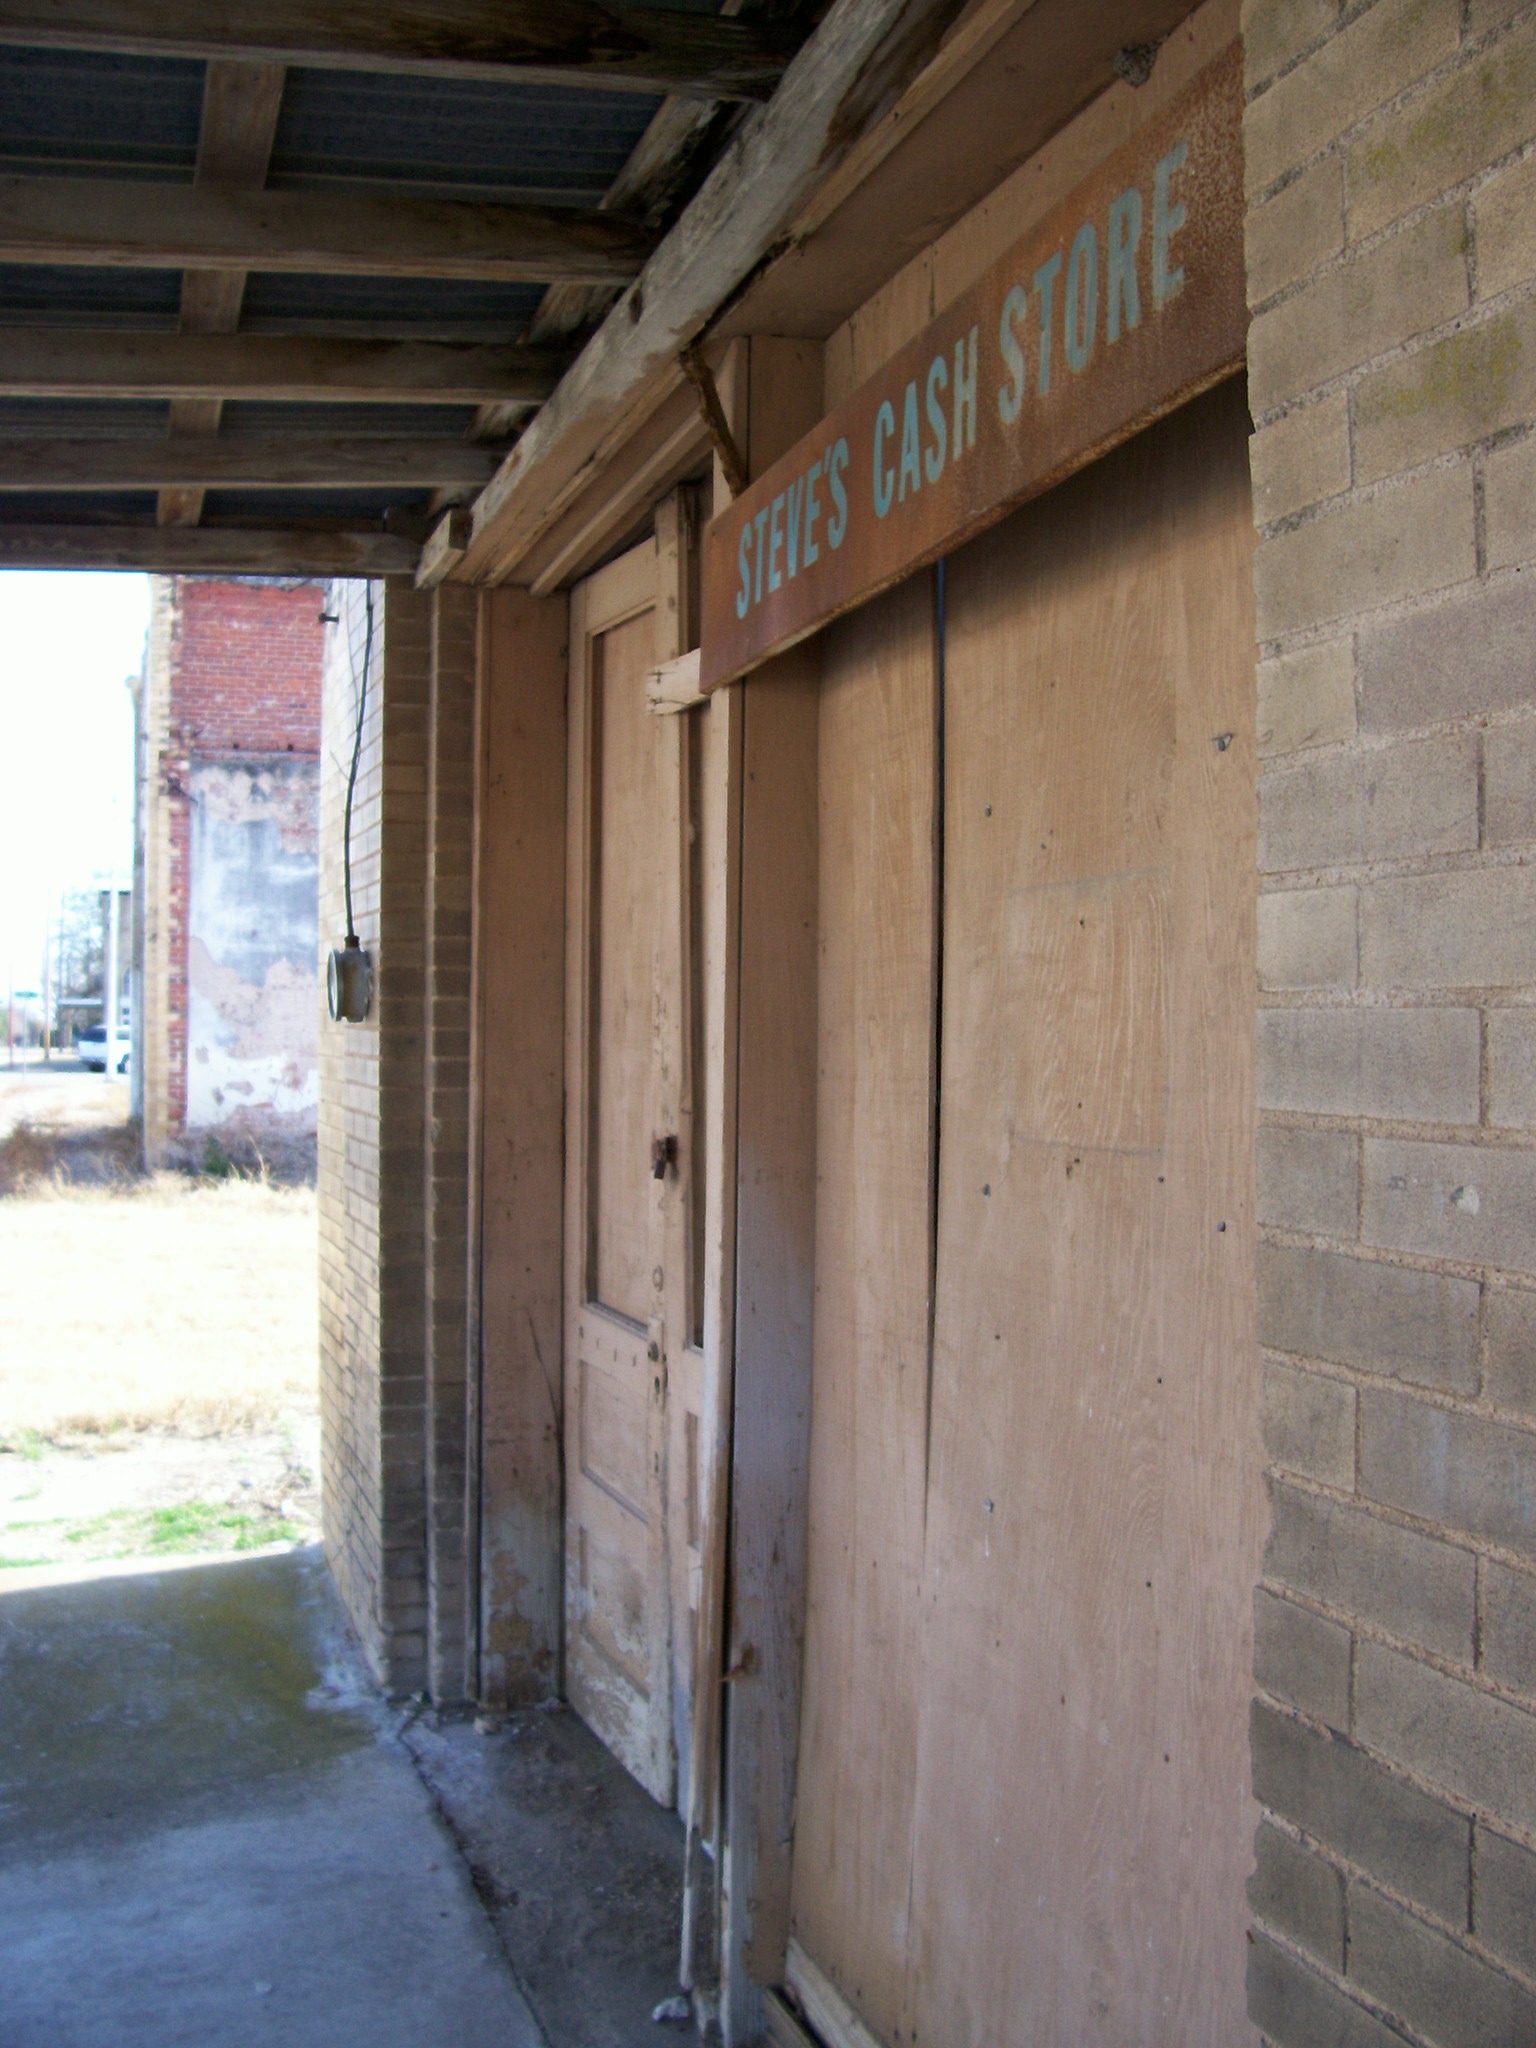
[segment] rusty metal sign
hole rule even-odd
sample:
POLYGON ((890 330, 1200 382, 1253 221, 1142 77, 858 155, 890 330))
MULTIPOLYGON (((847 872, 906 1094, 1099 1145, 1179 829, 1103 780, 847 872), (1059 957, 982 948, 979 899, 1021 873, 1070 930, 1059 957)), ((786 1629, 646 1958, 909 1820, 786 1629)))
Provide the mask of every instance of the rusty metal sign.
POLYGON ((939 556, 1233 370, 1243 359, 1247 327, 1243 243, 1242 70, 1235 43, 928 327, 737 499, 705 537, 701 689, 718 688, 939 556))

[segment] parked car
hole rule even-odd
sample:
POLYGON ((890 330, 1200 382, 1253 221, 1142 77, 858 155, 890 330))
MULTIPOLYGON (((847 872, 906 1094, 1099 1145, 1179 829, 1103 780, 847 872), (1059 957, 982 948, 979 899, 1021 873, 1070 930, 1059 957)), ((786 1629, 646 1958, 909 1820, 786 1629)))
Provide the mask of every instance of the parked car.
MULTIPOLYGON (((99 1021, 77 1032, 75 1040, 75 1051, 84 1066, 96 1072, 104 1072, 106 1067, 106 1026, 99 1021)), ((116 1071, 125 1075, 129 1069, 130 1048, 129 1043, 129 1023, 125 1020, 119 1028, 118 1038, 119 1054, 116 1071)))

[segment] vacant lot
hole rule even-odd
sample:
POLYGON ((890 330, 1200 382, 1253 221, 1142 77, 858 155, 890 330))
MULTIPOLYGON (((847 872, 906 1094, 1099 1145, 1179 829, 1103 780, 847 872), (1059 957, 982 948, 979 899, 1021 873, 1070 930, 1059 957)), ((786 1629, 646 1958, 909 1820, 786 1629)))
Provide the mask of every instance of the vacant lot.
MULTIPOLYGON (((274 1541, 312 1540, 318 1527, 314 1191, 237 1178, 131 1177, 119 1168, 92 1186, 67 1180, 76 1144, 22 1128, 0 1143, 11 1164, 27 1167, 0 1201, 0 1571, 101 1560, 252 1548, 274 1541)), ((93 1156, 111 1161, 120 1141, 109 1127, 93 1156)))

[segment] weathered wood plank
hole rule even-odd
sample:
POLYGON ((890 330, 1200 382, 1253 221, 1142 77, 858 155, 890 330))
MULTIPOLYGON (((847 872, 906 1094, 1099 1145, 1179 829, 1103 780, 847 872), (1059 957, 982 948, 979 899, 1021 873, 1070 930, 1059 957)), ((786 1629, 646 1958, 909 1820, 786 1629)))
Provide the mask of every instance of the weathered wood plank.
POLYGON ((240 191, 225 187, 152 184, 107 179, 0 177, 0 262, 395 276, 510 282, 622 283, 636 275, 653 242, 645 230, 612 213, 537 205, 437 200, 363 192, 240 191))
POLYGON ((252 487, 423 486, 482 483, 495 469, 496 450, 450 438, 316 437, 293 434, 119 439, 0 439, 0 492, 44 490, 113 490, 182 487, 199 491, 233 485, 252 487))
POLYGON ((390 4, 314 4, 314 0, 230 0, 214 9, 203 0, 162 0, 150 11, 130 0, 0 0, 0 43, 200 57, 236 56, 316 67, 405 72, 506 82, 536 82, 670 92, 709 99, 764 98, 772 91, 793 46, 793 32, 763 16, 723 17, 596 0, 390 0, 390 4))
POLYGON ((549 1700, 559 1693, 562 1610, 561 1482, 566 673, 569 605, 505 589, 484 593, 474 895, 474 1038, 472 1060, 479 1215, 472 1286, 479 1303, 480 1525, 480 1680, 483 1699, 495 1706, 549 1700))
POLYGON ((550 504, 563 503, 569 479, 605 458, 626 432, 636 410, 656 403, 667 382, 678 379, 677 356, 761 260, 820 181, 897 97, 934 51, 960 0, 837 0, 790 65, 770 106, 753 112, 642 273, 637 285, 615 307, 475 507, 475 540, 465 561, 468 575, 489 580, 508 574, 546 526, 550 504))
POLYGON ((415 543, 388 533, 334 529, 262 529, 162 526, 30 524, 0 527, 0 568, 124 570, 155 573, 250 574, 377 577, 413 575, 420 550, 415 543))
POLYGON ((561 358, 552 351, 514 346, 259 335, 185 335, 23 328, 0 329, 0 396, 179 397, 471 404, 516 398, 538 401, 554 387, 561 358))
MULTIPOLYGON (((208 64, 194 184, 256 190, 265 184, 287 73, 282 65, 216 60, 208 64)), ((231 333, 237 330, 246 282, 245 272, 192 270, 183 274, 179 329, 182 333, 231 333)), ((219 400, 185 399, 171 401, 166 430, 172 436, 212 435, 218 431, 222 407, 219 400)), ((203 492, 195 487, 162 490, 157 507, 158 524, 197 525, 203 513, 203 492)))

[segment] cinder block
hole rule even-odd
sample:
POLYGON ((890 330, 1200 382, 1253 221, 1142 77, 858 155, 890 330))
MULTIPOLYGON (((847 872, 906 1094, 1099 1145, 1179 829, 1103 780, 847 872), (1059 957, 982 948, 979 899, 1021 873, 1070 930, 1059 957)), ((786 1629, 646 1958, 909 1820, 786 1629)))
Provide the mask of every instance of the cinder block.
POLYGON ((1350 738, 1356 730, 1353 640, 1347 637, 1266 660, 1258 665, 1257 746, 1261 756, 1281 755, 1350 738))
POLYGON ((1339 12, 1339 0, 1250 0, 1243 12, 1243 36, 1247 90, 1252 94, 1311 44, 1335 26, 1339 12))
POLYGON ((1251 1936, 1248 1957, 1248 2005, 1250 2018, 1273 2048, 1385 2048, 1403 2048, 1403 2037, 1349 1998, 1347 1994, 1258 1931, 1251 1936))
POLYGON ((1363 886, 1360 892, 1360 953, 1362 982, 1375 989, 1454 989, 1464 987, 1518 987, 1536 980, 1536 919, 1530 915, 1532 887, 1530 872, 1519 867, 1386 879, 1363 886))
POLYGON ((1255 307, 1321 266, 1341 251, 1345 242, 1343 157, 1337 153, 1318 160, 1246 216, 1245 239, 1249 304, 1255 307))
POLYGON ((1451 1531, 1480 1535, 1536 1557, 1536 1434, 1480 1415, 1441 1408, 1374 1388, 1361 1394, 1360 1493, 1451 1531))
POLYGON ((1536 1010, 1490 1010, 1487 1019, 1488 1055, 1488 1120, 1492 1125, 1508 1128, 1536 1128, 1536 1010))
POLYGON ((1382 0, 1345 29, 1328 39, 1305 63, 1286 75, 1250 105, 1244 124, 1249 189, 1263 191, 1293 165, 1304 161, 1457 50, 1460 33, 1459 7, 1451 0, 1382 0))
POLYGON ((1273 1523, 1264 1567, 1267 1577, 1390 1633, 1462 1662, 1471 1662, 1476 1603, 1476 1559, 1472 1553, 1341 1503, 1277 1483, 1272 1489, 1273 1523))
POLYGON ((1349 218, 1351 238, 1373 234, 1536 136, 1536 31, 1525 25, 1437 81, 1405 106, 1371 124, 1349 150, 1349 218))
POLYGON ((1484 737, 1484 757, 1486 838, 1489 846, 1527 844, 1536 839, 1536 719, 1528 717, 1492 727, 1484 737))
POLYGON ((1279 415, 1255 434, 1249 444, 1255 523, 1263 527, 1347 490, 1351 483, 1351 453, 1347 401, 1341 392, 1279 415))
POLYGON ((1260 1588, 1255 1592, 1255 1676, 1260 1687, 1274 1697, 1338 1729, 1347 1731, 1352 1641, 1349 1629, 1260 1588))
POLYGON ((1356 920, 1358 891, 1348 886, 1261 894, 1257 907, 1259 985, 1266 989, 1329 989, 1344 992, 1353 990, 1359 977, 1356 920))
POLYGON ((1370 497, 1325 510, 1296 527, 1260 541, 1254 571, 1258 636, 1264 641, 1462 583, 1474 574, 1473 481, 1470 462, 1433 471, 1370 497))
POLYGON ((1258 1013, 1257 1085, 1260 1108, 1309 1111, 1324 1114, 1475 1124, 1479 1115, 1481 1046, 1478 1013, 1472 1009, 1432 1008, 1397 1010, 1372 1008, 1340 1010, 1269 1010, 1258 1013))
POLYGON ((1262 1701, 1255 1702, 1250 1719, 1254 1793, 1262 1805, 1422 1905, 1452 1921, 1465 1922, 1468 1895, 1470 1824, 1462 1815, 1401 1780, 1344 1737, 1315 1732, 1262 1701))
POLYGON ((1262 416, 1315 388, 1459 316, 1470 304, 1467 264, 1468 239, 1464 208, 1448 205, 1332 269, 1258 315, 1249 330, 1249 386, 1256 416, 1262 416))
POLYGON ((1529 303, 1469 326, 1362 379, 1354 394, 1354 453, 1357 482, 1370 483, 1458 449, 1470 447, 1511 426, 1526 424, 1536 412, 1536 304, 1529 303))
MULTIPOLYGON (((1536 562, 1536 435, 1523 441, 1494 451, 1486 460, 1484 503, 1486 558, 1490 570, 1528 566, 1536 562)), ((1531 204, 1536 209, 1536 191, 1531 204)))
POLYGON ((1363 1157, 1362 1235, 1367 1243, 1430 1256, 1491 1264, 1515 1271, 1536 1272, 1536 1150, 1366 1139, 1363 1157))
POLYGON ((1478 193, 1474 202, 1474 226, 1479 297, 1495 297, 1536 277, 1536 158, 1528 157, 1502 172, 1478 193))
POLYGON ((1257 1134, 1257 1212, 1261 1223, 1348 1240, 1356 1235, 1358 1214, 1358 1140, 1351 1134, 1295 1128, 1262 1127, 1257 1134))
POLYGON ((1384 2006, 1442 2048, 1488 2048, 1495 2042, 1512 2044, 1536 2040, 1536 2000, 1507 1977, 1437 1930, 1432 1929, 1368 1886, 1354 1882, 1350 1888, 1349 1977, 1384 2006))
POLYGON ((1465 733, 1350 751, 1266 768, 1259 781, 1259 864, 1262 872, 1318 868, 1474 849, 1478 843, 1478 742, 1475 734, 1465 733))
POLYGON ((1494 1818, 1529 1832, 1536 1827, 1536 1715, 1383 1645, 1365 1641, 1357 1651, 1356 1728, 1360 1742, 1494 1818))
POLYGON ((1343 1970, 1343 1886, 1340 1871, 1267 1821, 1259 1826, 1255 1839, 1256 1870, 1248 1885, 1249 1905, 1256 1918, 1281 1932, 1337 1970, 1343 1970))
POLYGON ((1527 587, 1516 581, 1446 598, 1403 619, 1362 629, 1358 645, 1361 725, 1367 731, 1408 730, 1439 721, 1527 705, 1536 667, 1536 610, 1527 587))
MULTIPOLYGON (((1536 1574, 1513 1570, 1490 1559, 1483 1566, 1482 1667, 1491 1678, 1515 1690, 1536 1696, 1536 1574)), ((1536 1946, 1536 1925, 1531 1934, 1536 1946)))
POLYGON ((1487 1346, 1485 1392, 1500 1407, 1536 1414, 1536 1290, 1496 1288, 1488 1290, 1486 1301, 1487 1346))
POLYGON ((1476 1870, 1473 1925, 1477 1938, 1489 1949, 1530 1976, 1536 1976, 1536 1864, 1536 1857, 1530 1850, 1484 1827, 1478 1826, 1474 1853, 1476 1870))
POLYGON ((1259 1342, 1269 1348, 1383 1374, 1417 1385, 1462 1392, 1476 1391, 1478 1367, 1478 1286, 1472 1281, 1355 1258, 1342 1253, 1265 1243, 1257 1248, 1259 1342))
POLYGON ((1354 1485, 1355 1388, 1279 1361, 1267 1361, 1263 1372, 1263 1436, 1268 1455, 1277 1466, 1343 1489, 1354 1485))

